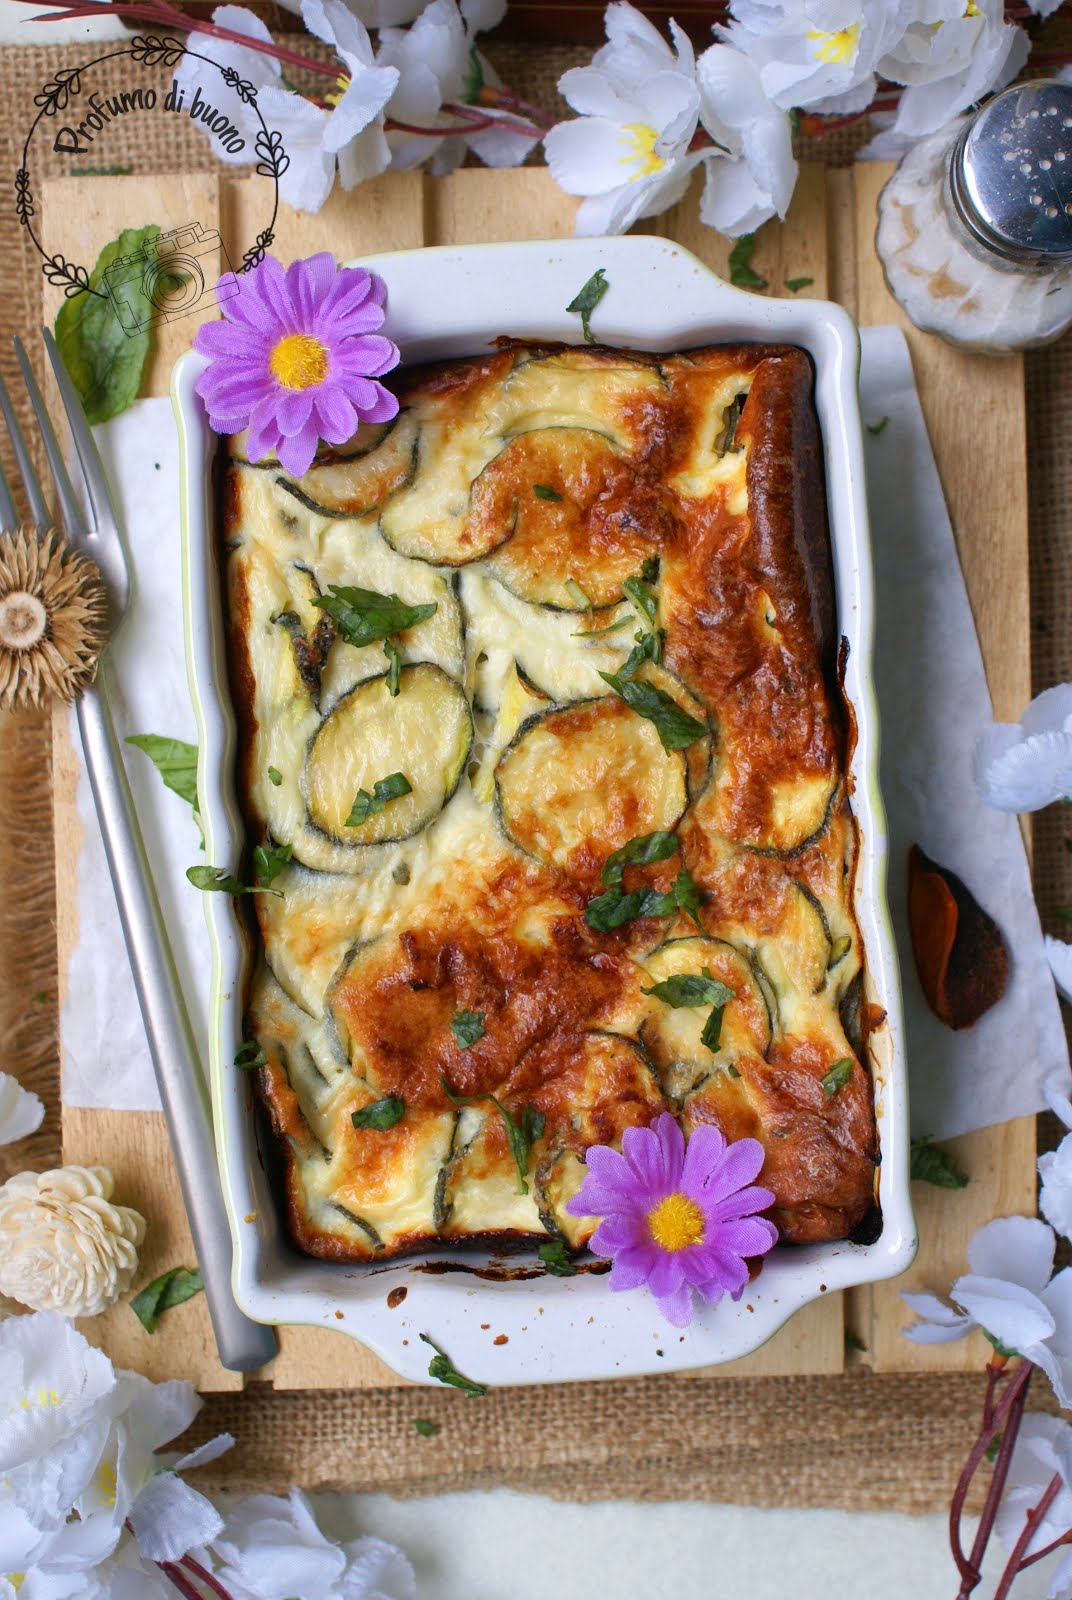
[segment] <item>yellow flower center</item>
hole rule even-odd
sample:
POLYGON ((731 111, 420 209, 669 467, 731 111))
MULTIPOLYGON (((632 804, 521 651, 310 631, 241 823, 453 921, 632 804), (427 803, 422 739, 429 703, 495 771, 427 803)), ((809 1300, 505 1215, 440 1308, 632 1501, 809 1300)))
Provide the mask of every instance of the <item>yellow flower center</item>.
POLYGON ((703 1238, 705 1223, 704 1215, 697 1203, 683 1193, 675 1192, 666 1197, 647 1214, 647 1225, 652 1238, 662 1248, 670 1252, 677 1252, 699 1242, 703 1238))
POLYGON ((974 0, 968 0, 962 17, 966 18, 977 17, 983 15, 974 0))
POLYGON ((328 372, 328 349, 317 339, 307 334, 295 333, 284 336, 274 347, 269 358, 269 370, 285 387, 296 390, 302 389, 321 383, 328 372))
POLYGON ((814 52, 817 59, 825 64, 838 64, 851 60, 855 53, 861 29, 859 24, 855 24, 835 32, 827 32, 816 30, 809 30, 807 37, 816 47, 814 52))
POLYGON ((336 81, 336 87, 322 98, 326 106, 335 107, 343 97, 350 85, 351 80, 348 74, 341 72, 336 81))
POLYGON ((25 1579, 25 1572, 19 1571, 6 1574, 6 1578, 16 1592, 21 1588, 25 1579))
POLYGON ((665 160, 654 152, 658 134, 652 126, 636 123, 623 126, 623 134, 627 136, 620 138, 619 142, 626 152, 621 159, 623 164, 635 164, 636 170, 631 173, 628 181, 635 181, 640 178, 657 174, 666 166, 665 160))
POLYGON ((99 1467, 97 1477, 103 1500, 110 1507, 115 1507, 117 1496, 117 1478, 116 1469, 109 1462, 104 1462, 99 1467))

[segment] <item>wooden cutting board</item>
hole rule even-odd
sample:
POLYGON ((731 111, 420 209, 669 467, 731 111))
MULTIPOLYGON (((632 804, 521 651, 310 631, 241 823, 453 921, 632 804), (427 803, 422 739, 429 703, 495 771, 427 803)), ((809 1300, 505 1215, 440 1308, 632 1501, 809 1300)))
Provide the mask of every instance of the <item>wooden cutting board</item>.
MULTIPOLYGON (((1013 721, 1030 697, 1026 445, 1021 359, 968 356, 912 328, 888 293, 873 246, 876 195, 889 170, 875 165, 842 170, 805 166, 786 223, 768 225, 759 235, 754 265, 778 294, 787 278, 810 277, 803 295, 840 300, 864 325, 895 322, 905 327, 979 631, 996 715, 1013 721)), ((949 1142, 972 1183, 960 1192, 913 1186, 923 1245, 916 1265, 899 1283, 832 1295, 803 1310, 758 1353, 710 1372, 713 1378, 833 1373, 862 1362, 882 1371, 973 1369, 982 1358, 981 1338, 947 1346, 917 1346, 899 1337, 906 1316, 897 1292, 908 1286, 945 1287, 964 1267, 964 1245, 979 1224, 997 1214, 1034 1211, 1035 1120, 1028 1118, 949 1142)), ((575 203, 556 188, 545 171, 466 169, 444 180, 392 173, 347 195, 338 190, 318 216, 305 216, 281 207, 273 249, 283 260, 328 248, 341 259, 422 245, 550 238, 571 234, 575 203)), ((164 230, 197 219, 206 233, 217 227, 231 259, 237 261, 262 223, 263 187, 253 179, 197 176, 66 178, 44 186, 44 245, 87 263, 124 227, 156 220, 164 230)), ((137 1287, 174 1264, 192 1262, 192 1250, 162 1117, 158 1114, 63 1108, 63 1160, 112 1167, 119 1197, 140 1209, 150 1222, 137 1287)), ((239 1388, 244 1379, 219 1367, 203 1298, 169 1314, 150 1338, 124 1304, 82 1326, 118 1362, 153 1378, 189 1377, 203 1390, 239 1388)), ((280 1355, 258 1378, 290 1390, 397 1384, 401 1381, 365 1349, 331 1329, 282 1329, 280 1355)), ((53 722, 57 905, 61 980, 77 935, 76 874, 81 829, 74 803, 77 768, 64 714, 53 722)), ((698 222, 696 188, 687 199, 645 229, 674 239, 724 274, 730 244, 698 222)), ((144 395, 166 394, 171 364, 193 335, 193 319, 162 326, 144 379, 144 395)), ((44 310, 50 322, 58 301, 48 289, 44 310)))

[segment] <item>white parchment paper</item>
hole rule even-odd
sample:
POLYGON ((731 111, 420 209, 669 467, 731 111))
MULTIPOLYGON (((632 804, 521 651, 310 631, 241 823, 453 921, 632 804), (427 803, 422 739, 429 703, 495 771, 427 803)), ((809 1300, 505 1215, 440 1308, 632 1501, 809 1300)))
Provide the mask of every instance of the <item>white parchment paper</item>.
MULTIPOLYGON (((946 1137, 1042 1109, 1046 1082, 1068 1087, 1069 1067, 1059 1009, 1044 954, 1017 820, 982 804, 969 772, 972 742, 991 712, 981 657, 952 534, 902 335, 895 329, 871 329, 863 334, 862 403, 866 422, 890 418, 880 435, 868 438, 869 491, 878 601, 876 674, 882 726, 882 779, 891 833, 891 902, 902 966, 914 1131, 946 1137), (912 841, 961 876, 1004 930, 1013 957, 1007 997, 971 1030, 954 1035, 930 1014, 919 990, 905 920, 905 862, 912 841)), ((137 584, 133 609, 111 649, 111 701, 119 731, 196 738, 183 657, 179 542, 177 443, 168 400, 146 400, 96 433, 131 537, 137 584)), ((64 1100, 76 1105, 151 1110, 158 1100, 87 780, 83 773, 77 797, 84 835, 78 866, 78 943, 70 962, 61 1021, 64 1100)), ((211 975, 200 894, 185 881, 185 867, 203 858, 190 808, 162 785, 147 756, 130 748, 127 765, 198 1038, 204 1042, 211 975)))

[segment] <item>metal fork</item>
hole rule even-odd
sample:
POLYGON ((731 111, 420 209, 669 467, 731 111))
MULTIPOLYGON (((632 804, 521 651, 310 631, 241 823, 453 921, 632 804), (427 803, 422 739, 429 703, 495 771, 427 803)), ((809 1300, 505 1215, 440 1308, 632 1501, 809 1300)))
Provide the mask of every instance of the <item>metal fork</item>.
MULTIPOLYGON (((232 1251, 217 1166, 208 1094, 112 718, 106 699, 103 660, 97 679, 75 704, 81 740, 151 1055, 221 1361, 230 1370, 253 1371, 272 1359, 278 1349, 273 1329, 250 1320, 235 1304, 230 1285, 232 1251)), ((87 497, 85 515, 70 481, 48 412, 20 339, 13 341, 54 481, 62 528, 70 542, 95 558, 108 592, 111 631, 119 624, 128 604, 130 586, 128 554, 95 442, 49 330, 43 329, 45 344, 63 403, 87 497)), ((6 389, 0 377, 0 401, 33 521, 40 530, 54 524, 6 389)), ((6 529, 15 526, 15 509, 0 471, 0 522, 6 529)))

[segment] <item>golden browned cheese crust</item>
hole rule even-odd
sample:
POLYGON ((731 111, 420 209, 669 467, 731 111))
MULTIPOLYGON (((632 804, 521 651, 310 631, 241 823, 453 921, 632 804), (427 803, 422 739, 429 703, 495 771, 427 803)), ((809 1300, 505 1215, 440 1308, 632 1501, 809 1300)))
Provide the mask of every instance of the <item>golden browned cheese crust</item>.
POLYGON ((246 464, 236 444, 223 476, 221 532, 227 584, 232 689, 239 723, 239 787, 251 843, 290 847, 291 861, 254 905, 259 956, 248 999, 247 1027, 267 1057, 256 1078, 282 1153, 290 1233, 306 1252, 341 1260, 383 1259, 440 1241, 588 1241, 597 1221, 569 1214, 587 1150, 670 1109, 688 1130, 704 1122, 761 1141, 781 1237, 801 1242, 847 1237, 873 1207, 876 1142, 861 991, 865 957, 851 903, 858 845, 845 776, 850 725, 836 682, 836 634, 818 431, 808 357, 791 347, 719 346, 668 356, 507 343, 489 356, 398 374, 399 420, 366 430, 295 482, 279 466, 246 464), (320 604, 338 585, 394 596, 429 613, 394 636, 402 674, 393 685, 383 644, 355 645, 320 604), (612 851, 655 831, 673 836, 673 855, 620 873, 619 891, 656 890, 662 905, 609 928, 585 909, 608 888, 602 872, 612 851), (639 642, 645 655, 631 681, 692 721, 686 748, 674 748, 609 685, 639 642), (704 1031, 710 1009, 671 1005, 650 990, 669 978, 706 973, 730 990, 717 1039, 704 1031), (349 814, 356 793, 399 771, 410 788, 362 821, 349 814), (391 1098, 405 1107, 391 1127, 353 1127, 352 1113, 391 1098), (696 901, 667 910, 684 871, 697 886, 696 901), (503 1110, 531 1135, 519 1166, 503 1110), (481 1017, 481 1037, 459 1037, 458 1013, 481 1017))

